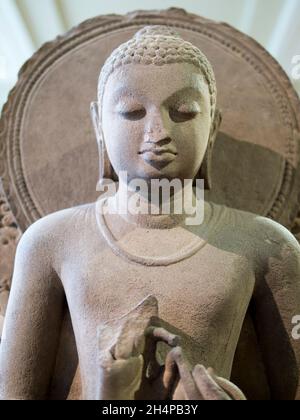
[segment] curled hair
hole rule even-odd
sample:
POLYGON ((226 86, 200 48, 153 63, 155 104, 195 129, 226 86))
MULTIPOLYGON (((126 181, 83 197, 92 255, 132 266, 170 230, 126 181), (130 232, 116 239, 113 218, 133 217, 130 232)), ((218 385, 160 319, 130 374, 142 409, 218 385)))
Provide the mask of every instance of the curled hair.
POLYGON ((196 47, 189 42, 183 40, 179 34, 170 27, 156 25, 158 26, 147 26, 136 33, 132 39, 115 49, 105 63, 100 74, 98 88, 98 101, 100 105, 100 111, 106 83, 109 77, 117 68, 130 64, 142 64, 147 65, 151 64, 159 66, 174 63, 189 63, 194 65, 199 68, 206 80, 209 90, 211 102, 211 117, 214 118, 216 106, 216 82, 212 66, 204 54, 196 47))

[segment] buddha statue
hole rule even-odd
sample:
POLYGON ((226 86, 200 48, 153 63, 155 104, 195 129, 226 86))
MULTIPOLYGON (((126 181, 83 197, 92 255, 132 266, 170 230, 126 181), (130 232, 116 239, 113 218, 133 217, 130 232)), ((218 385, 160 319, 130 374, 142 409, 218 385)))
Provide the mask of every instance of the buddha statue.
MULTIPOLYGON (((82 399, 111 399, 152 398, 243 399, 241 391, 231 382, 234 359, 245 319, 251 320, 260 359, 258 365, 265 376, 269 399, 296 399, 300 397, 299 379, 300 345, 292 336, 292 318, 300 313, 300 247, 293 235, 283 227, 270 219, 210 202, 197 196, 197 181, 203 179, 205 189, 211 188, 210 165, 214 141, 222 120, 217 105, 216 82, 211 64, 201 51, 168 27, 153 26, 143 28, 130 40, 116 49, 105 63, 100 75, 97 102, 92 105, 92 115, 99 148, 100 172, 100 187, 116 185, 113 194, 102 194, 96 202, 56 212, 39 220, 29 227, 18 244, 11 290, 0 349, 0 399, 48 399, 60 344, 65 307, 69 310, 78 354, 82 399), (168 212, 164 205, 166 201, 161 194, 152 194, 152 181, 172 183, 175 179, 180 181, 182 189, 171 189, 168 212), (202 211, 201 223, 187 223, 195 213, 195 203, 200 203, 202 211), (119 211, 125 201, 129 203, 138 202, 135 211, 119 211), (134 189, 135 180, 140 180, 148 189, 134 189), (186 195, 191 197, 190 204, 182 204, 186 195), (181 211, 175 211, 181 203, 181 211)), ((240 363, 239 376, 251 375, 246 364, 240 363)), ((254 389, 262 384, 254 381, 254 389)), ((247 399, 247 389, 242 389, 247 399)))

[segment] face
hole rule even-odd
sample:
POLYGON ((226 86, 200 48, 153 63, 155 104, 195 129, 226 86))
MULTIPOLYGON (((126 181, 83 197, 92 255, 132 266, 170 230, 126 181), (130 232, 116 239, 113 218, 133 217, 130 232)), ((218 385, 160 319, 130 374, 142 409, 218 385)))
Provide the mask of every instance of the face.
POLYGON ((188 63, 177 63, 160 66, 133 64, 128 65, 114 71, 107 81, 104 94, 102 108, 102 129, 109 158, 114 169, 117 174, 121 171, 127 171, 128 179, 140 178, 148 181, 152 179, 194 179, 202 163, 208 143, 211 124, 211 109, 209 89, 204 77, 198 68, 188 63))

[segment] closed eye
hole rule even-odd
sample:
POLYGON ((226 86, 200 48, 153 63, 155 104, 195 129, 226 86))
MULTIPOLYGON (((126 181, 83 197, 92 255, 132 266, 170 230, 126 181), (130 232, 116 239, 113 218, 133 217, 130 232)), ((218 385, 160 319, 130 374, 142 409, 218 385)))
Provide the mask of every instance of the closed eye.
POLYGON ((185 104, 184 104, 178 107, 170 108, 169 111, 170 118, 176 123, 185 122, 193 119, 201 112, 199 104, 195 102, 189 105, 185 104))
POLYGON ((175 109, 170 108, 169 113, 171 120, 177 123, 184 122, 194 119, 198 114, 198 112, 181 112, 175 109))
POLYGON ((134 121, 142 119, 146 116, 146 111, 144 106, 138 101, 136 101, 131 98, 122 98, 117 105, 116 111, 117 111, 119 115, 125 119, 129 120, 134 121))
POLYGON ((139 109, 138 109, 127 111, 120 111, 119 113, 123 118, 131 121, 135 121, 143 119, 146 115, 146 110, 143 108, 139 109))

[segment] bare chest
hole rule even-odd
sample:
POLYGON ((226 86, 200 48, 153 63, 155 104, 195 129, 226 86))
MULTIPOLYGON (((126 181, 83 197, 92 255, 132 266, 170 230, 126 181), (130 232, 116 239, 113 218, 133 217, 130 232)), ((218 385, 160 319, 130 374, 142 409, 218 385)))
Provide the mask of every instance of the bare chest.
POLYGON ((107 321, 124 315, 149 295, 154 295, 159 301, 159 317, 178 330, 182 331, 197 340, 201 340, 203 335, 219 333, 221 329, 232 326, 233 320, 243 318, 251 297, 254 284, 254 275, 248 263, 242 257, 208 248, 188 259, 168 266, 148 267, 128 261, 114 254, 110 249, 106 249, 99 255, 95 255, 87 261, 78 258, 76 267, 66 267, 63 274, 63 281, 75 330, 94 333, 98 326, 107 321))

